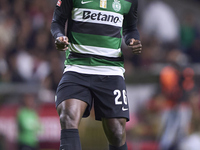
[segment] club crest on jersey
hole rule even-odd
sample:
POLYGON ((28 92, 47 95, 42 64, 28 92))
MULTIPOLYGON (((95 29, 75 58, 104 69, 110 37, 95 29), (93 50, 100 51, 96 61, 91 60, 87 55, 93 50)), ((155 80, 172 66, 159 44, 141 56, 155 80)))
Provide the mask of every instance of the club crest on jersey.
POLYGON ((60 0, 57 1, 57 6, 59 6, 60 7, 62 3, 62 1, 60 0))
POLYGON ((112 4, 112 8, 117 12, 121 10, 121 6, 120 1, 116 0, 114 0, 114 2, 112 4))
POLYGON ((105 9, 106 7, 107 9, 107 0, 100 0, 100 7, 105 9))

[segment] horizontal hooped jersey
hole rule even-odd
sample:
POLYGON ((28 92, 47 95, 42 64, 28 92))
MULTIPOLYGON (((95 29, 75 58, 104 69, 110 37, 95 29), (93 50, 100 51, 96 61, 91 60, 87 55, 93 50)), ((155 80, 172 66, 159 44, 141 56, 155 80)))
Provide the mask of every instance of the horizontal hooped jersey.
POLYGON ((121 49, 122 36, 124 36, 125 42, 128 44, 130 38, 139 39, 139 34, 136 26, 137 20, 137 10, 138 4, 137 0, 58 0, 56 8, 54 12, 51 28, 52 35, 56 38, 65 35, 65 25, 67 20, 67 36, 69 40, 69 50, 66 51, 65 71, 74 71, 82 73, 92 74, 107 75, 119 75, 123 76, 124 70, 123 55, 121 49))

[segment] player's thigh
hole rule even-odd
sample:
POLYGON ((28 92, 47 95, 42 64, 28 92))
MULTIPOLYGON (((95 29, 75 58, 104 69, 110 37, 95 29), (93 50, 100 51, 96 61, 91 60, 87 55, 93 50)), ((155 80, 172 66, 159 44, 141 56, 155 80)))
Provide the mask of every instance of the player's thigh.
POLYGON ((126 121, 127 121, 126 118, 102 118, 102 123, 104 131, 110 144, 114 145, 115 146, 121 146, 125 144, 126 140, 126 129, 125 131, 126 121))
POLYGON ((64 101, 63 101, 58 105, 57 110, 58 113, 60 118, 61 128, 68 128, 72 127, 77 128, 84 113, 88 105, 86 102, 76 99, 68 99, 64 101))
POLYGON ((106 132, 112 134, 113 132, 113 134, 117 132, 121 133, 125 133, 126 119, 127 118, 102 118, 102 121, 103 127, 105 131, 106 132))
POLYGON ((88 87, 88 81, 87 83, 88 78, 81 74, 73 72, 66 72, 62 77, 62 78, 58 86, 56 93, 56 105, 57 111, 60 117, 61 127, 66 128, 70 127, 71 126, 77 126, 82 116, 86 117, 87 115, 88 117, 92 104, 92 96, 88 87))

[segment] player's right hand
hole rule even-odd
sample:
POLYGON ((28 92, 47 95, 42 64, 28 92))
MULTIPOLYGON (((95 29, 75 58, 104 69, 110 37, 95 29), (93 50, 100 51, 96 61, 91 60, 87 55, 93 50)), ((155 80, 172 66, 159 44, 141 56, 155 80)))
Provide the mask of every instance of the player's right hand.
POLYGON ((57 37, 55 41, 55 45, 57 50, 59 50, 64 51, 68 49, 69 41, 68 43, 68 38, 65 36, 59 36, 61 37, 57 37))

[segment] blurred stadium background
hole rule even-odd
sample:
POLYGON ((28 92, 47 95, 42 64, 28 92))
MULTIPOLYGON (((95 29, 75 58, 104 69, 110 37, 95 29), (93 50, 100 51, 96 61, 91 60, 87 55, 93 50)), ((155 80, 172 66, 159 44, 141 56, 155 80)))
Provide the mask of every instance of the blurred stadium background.
MULTIPOLYGON (((200 0, 139 0, 138 21, 138 27, 141 35, 141 39, 143 46, 143 50, 142 54, 133 56, 126 46, 122 45, 125 61, 127 89, 130 107, 131 120, 127 125, 127 141, 129 150, 199 150, 200 144, 200 55, 200 0)), ((50 27, 53 11, 56 4, 57 0, 0 0, 0 150, 17 150, 18 133, 17 120, 17 114, 26 99, 26 95, 32 96, 35 102, 34 108, 39 116, 39 120, 40 128, 38 134, 38 139, 40 150, 57 150, 59 146, 60 131, 59 120, 55 109, 54 102, 55 90, 63 72, 64 53, 56 51, 54 45, 54 41, 50 33, 50 27)), ((80 134, 83 150, 107 150, 107 142, 101 126, 101 122, 94 121, 93 112, 91 116, 81 122, 80 134)))

